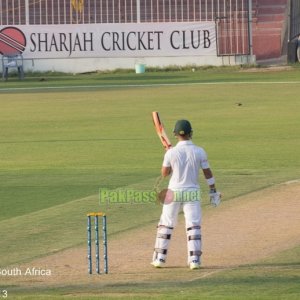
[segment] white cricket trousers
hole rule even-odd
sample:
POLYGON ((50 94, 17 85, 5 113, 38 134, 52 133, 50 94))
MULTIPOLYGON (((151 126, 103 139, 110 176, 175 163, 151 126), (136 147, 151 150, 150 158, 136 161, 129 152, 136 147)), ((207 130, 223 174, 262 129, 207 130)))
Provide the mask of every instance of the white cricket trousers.
POLYGON ((160 259, 166 261, 169 245, 173 229, 177 224, 178 215, 181 209, 183 209, 185 220, 185 224, 187 236, 188 259, 188 263, 195 261, 200 261, 201 251, 201 225, 202 215, 200 201, 192 201, 190 202, 172 202, 169 204, 164 204, 162 212, 159 223, 158 223, 153 260, 160 259))

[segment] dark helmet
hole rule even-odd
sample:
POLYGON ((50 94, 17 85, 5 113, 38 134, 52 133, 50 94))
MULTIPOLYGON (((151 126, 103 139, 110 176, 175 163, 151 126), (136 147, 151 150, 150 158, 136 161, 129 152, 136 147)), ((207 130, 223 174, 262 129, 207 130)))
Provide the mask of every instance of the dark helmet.
POLYGON ((175 127, 173 131, 176 135, 180 135, 181 136, 187 135, 192 133, 192 129, 191 124, 188 120, 178 120, 175 125, 175 127))

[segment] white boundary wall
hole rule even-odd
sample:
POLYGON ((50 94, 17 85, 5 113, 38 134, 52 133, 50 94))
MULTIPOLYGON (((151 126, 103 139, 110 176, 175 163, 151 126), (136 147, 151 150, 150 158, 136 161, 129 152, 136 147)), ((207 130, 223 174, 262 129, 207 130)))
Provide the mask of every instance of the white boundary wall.
POLYGON ((214 56, 198 57, 193 56, 191 57, 185 56, 187 57, 158 57, 136 58, 103 58, 69 59, 48 59, 28 60, 24 63, 26 71, 39 71, 44 72, 46 71, 74 73, 80 73, 100 71, 120 69, 131 69, 134 71, 136 64, 146 64, 146 71, 148 67, 155 67, 162 68, 170 66, 182 66, 180 67, 189 66, 201 66, 210 65, 214 66, 231 65, 237 65, 249 63, 254 63, 255 58, 246 56, 234 56, 218 57, 214 56))

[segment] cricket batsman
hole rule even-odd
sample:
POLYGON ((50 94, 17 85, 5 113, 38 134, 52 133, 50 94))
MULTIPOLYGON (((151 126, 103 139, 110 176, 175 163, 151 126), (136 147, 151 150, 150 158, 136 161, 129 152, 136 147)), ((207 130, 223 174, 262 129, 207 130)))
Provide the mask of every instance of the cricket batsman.
POLYGON ((165 266, 169 245, 173 230, 176 225, 179 211, 183 208, 187 237, 188 259, 188 265, 190 269, 199 269, 201 264, 201 212, 200 197, 199 170, 202 169, 205 178, 210 189, 210 201, 212 206, 219 206, 221 199, 221 194, 216 190, 215 181, 207 159, 207 155, 203 148, 197 146, 191 141, 193 132, 189 120, 178 120, 173 131, 178 141, 175 147, 168 150, 165 154, 162 166, 161 173, 163 177, 171 176, 169 182, 167 195, 163 205, 162 213, 157 228, 157 233, 154 252, 152 261, 152 265, 158 269, 165 266))

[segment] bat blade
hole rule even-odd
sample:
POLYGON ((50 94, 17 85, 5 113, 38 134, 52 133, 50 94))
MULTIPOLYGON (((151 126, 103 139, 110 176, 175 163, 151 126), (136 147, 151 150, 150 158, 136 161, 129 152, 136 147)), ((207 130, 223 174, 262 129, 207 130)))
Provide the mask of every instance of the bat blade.
POLYGON ((155 128, 158 135, 160 139, 162 144, 166 151, 172 147, 172 145, 167 135, 163 124, 161 120, 158 112, 152 112, 152 117, 155 128))

